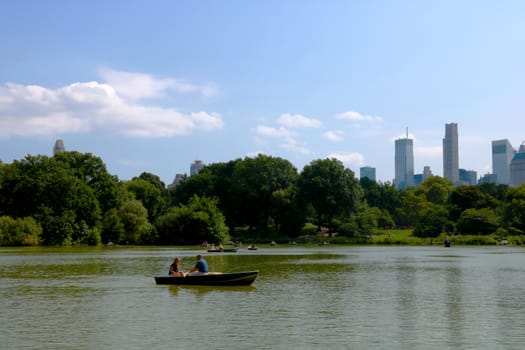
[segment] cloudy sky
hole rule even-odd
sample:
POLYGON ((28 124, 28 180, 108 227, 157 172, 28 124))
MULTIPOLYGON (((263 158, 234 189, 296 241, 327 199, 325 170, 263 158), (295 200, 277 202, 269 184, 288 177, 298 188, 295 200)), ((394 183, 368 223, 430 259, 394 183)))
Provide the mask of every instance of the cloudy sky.
POLYGON ((65 1, 3 1, 0 17, 0 158, 5 164, 29 155, 51 155, 55 139, 63 139, 67 150, 89 152, 104 159, 109 171, 125 181, 145 171, 158 175, 168 185, 178 173, 189 173, 190 163, 198 159, 206 163, 223 162, 260 153, 289 159, 299 170, 314 159, 336 157, 358 175, 360 166, 375 166, 379 181, 391 181, 394 176, 394 140, 408 133, 414 140, 416 174, 428 164, 435 175, 442 175, 442 143, 446 123, 458 123, 461 168, 478 171, 478 177, 491 171, 491 141, 507 138, 516 149, 525 138, 525 1, 280 1, 65 1))

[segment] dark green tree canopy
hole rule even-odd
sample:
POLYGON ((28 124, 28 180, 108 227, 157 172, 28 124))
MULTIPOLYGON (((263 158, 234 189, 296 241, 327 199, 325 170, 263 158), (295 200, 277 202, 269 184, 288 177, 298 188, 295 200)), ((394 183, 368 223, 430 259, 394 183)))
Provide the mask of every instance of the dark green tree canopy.
POLYGON ((351 170, 344 167, 341 161, 334 158, 330 159, 315 160, 305 166, 298 180, 299 194, 300 198, 310 203, 316 211, 318 230, 320 230, 323 220, 328 224, 330 233, 332 226, 332 219, 339 215, 348 215, 355 211, 362 202, 363 194, 361 186, 351 170))

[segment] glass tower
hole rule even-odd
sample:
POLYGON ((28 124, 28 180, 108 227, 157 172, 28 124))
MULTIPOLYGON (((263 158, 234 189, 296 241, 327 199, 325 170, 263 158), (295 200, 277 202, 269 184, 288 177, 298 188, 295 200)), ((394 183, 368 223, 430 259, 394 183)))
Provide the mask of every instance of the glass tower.
POLYGON ((502 140, 498 140, 492 141, 492 168, 493 172, 496 176, 496 183, 501 184, 510 184, 510 164, 514 155, 514 151, 511 144, 506 138, 502 140))
POLYGON ((366 166, 360 168, 360 178, 364 178, 366 177, 373 181, 376 181, 376 169, 372 167, 366 166))
POLYGON ((451 123, 445 125, 445 137, 443 140, 443 174, 445 178, 449 180, 454 184, 458 183, 459 177, 459 163, 458 140, 458 134, 457 123, 451 123))
POLYGON ((510 169, 510 187, 517 187, 525 183, 525 141, 520 147, 517 153, 515 153, 511 162, 510 169))
POLYGON ((413 140, 408 138, 395 140, 395 176, 394 183, 398 189, 403 189, 414 185, 414 167, 413 144, 413 140))

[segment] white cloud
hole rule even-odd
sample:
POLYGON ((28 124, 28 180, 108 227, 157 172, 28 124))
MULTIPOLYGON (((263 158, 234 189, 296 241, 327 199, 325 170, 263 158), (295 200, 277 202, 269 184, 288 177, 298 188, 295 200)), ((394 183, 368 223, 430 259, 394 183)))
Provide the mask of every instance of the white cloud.
POLYGON ((126 94, 120 95, 113 85, 94 82, 75 83, 56 89, 39 86, 8 83, 0 87, 1 102, 0 107, 0 137, 8 137, 14 135, 22 136, 45 135, 56 133, 76 132, 87 132, 101 129, 132 136, 145 137, 166 137, 187 134, 199 129, 208 130, 219 129, 223 127, 222 117, 218 113, 198 112, 186 114, 179 112, 172 108, 146 106, 137 103, 134 99, 139 96, 152 96, 158 91, 153 88, 145 89, 133 96, 126 94))
POLYGON ((334 142, 339 142, 344 140, 343 134, 344 135, 343 131, 339 130, 335 130, 337 131, 328 131, 323 134, 323 137, 328 140, 334 142))
POLYGON ((306 117, 302 115, 298 114, 293 115, 291 114, 283 114, 278 118, 278 123, 287 127, 294 128, 298 128, 302 127, 309 128, 318 128, 322 126, 322 122, 316 119, 306 117))
POLYGON ((283 127, 276 128, 268 126, 262 125, 258 125, 255 130, 258 135, 268 137, 290 138, 292 138, 296 135, 294 133, 283 127))
POLYGON ((363 165, 364 163, 364 157, 362 154, 355 152, 351 152, 353 153, 333 153, 328 155, 327 157, 330 158, 335 158, 339 160, 348 166, 354 166, 359 167, 363 165))
POLYGON ((170 78, 161 78, 148 74, 133 72, 118 71, 116 70, 101 68, 99 73, 103 81, 114 88, 120 97, 132 100, 138 100, 163 96, 168 90, 177 93, 189 93, 196 92, 206 97, 210 97, 216 94, 216 88, 214 84, 209 83, 201 86, 190 83, 183 80, 170 78))
POLYGON ((306 155, 310 155, 311 151, 307 148, 304 146, 300 144, 294 139, 287 139, 285 143, 281 144, 281 147, 291 152, 306 155))
POLYGON ((359 113, 354 111, 349 111, 337 114, 336 113, 336 118, 339 119, 349 120, 358 122, 362 121, 367 122, 381 122, 382 118, 381 117, 365 115, 359 113))

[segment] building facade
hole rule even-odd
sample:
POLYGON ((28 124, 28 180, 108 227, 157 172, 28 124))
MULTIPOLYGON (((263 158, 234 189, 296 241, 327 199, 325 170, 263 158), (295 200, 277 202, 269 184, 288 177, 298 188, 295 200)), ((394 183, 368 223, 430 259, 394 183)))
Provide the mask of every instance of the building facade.
POLYGON ((458 132, 457 123, 451 123, 445 125, 445 137, 443 140, 443 176, 454 184, 457 184, 459 179, 459 159, 458 136, 458 132))
POLYGON ((366 177, 373 181, 376 181, 376 169, 373 167, 366 166, 360 168, 360 177, 361 179, 366 177))
POLYGON ((496 183, 501 184, 510 184, 510 165, 513 158, 515 152, 510 143, 506 138, 502 140, 498 140, 492 141, 492 168, 493 172, 496 176, 496 183))
POLYGON ((195 162, 190 165, 190 176, 192 176, 196 174, 202 170, 204 168, 205 164, 200 160, 196 160, 195 162))
POLYGON ((525 184, 525 142, 520 145, 518 152, 514 154, 513 158, 510 165, 510 186, 515 187, 525 184))
POLYGON ((472 186, 477 184, 477 172, 472 170, 460 169, 459 170, 459 184, 462 185, 472 185, 472 186))
POLYGON ((398 189, 404 189, 411 186, 414 186, 414 167, 413 144, 413 140, 408 138, 399 139, 395 140, 395 176, 394 183, 398 189))
POLYGON ((65 148, 64 143, 62 139, 57 139, 53 148, 53 155, 57 155, 56 154, 61 152, 65 152, 65 148))

